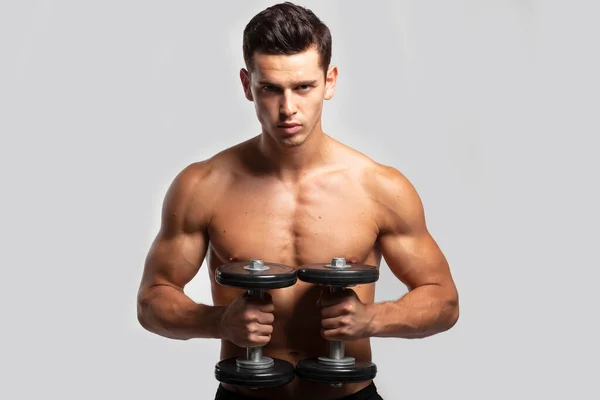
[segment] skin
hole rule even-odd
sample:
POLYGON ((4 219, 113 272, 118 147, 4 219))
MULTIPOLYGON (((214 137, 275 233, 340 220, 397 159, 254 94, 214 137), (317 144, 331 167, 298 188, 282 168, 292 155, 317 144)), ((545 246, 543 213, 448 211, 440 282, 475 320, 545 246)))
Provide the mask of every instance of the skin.
MULTIPOLYGON (((322 103, 333 97, 338 71, 334 66, 323 72, 316 49, 311 48, 296 55, 276 55, 256 54, 252 71, 240 70, 240 79, 247 99, 253 102, 263 130, 259 135, 222 151, 209 159, 190 164, 175 177, 165 197, 160 229, 147 255, 138 295, 138 320, 149 331, 172 339, 213 338, 221 340, 221 358, 245 357, 245 346, 264 345, 263 354, 296 364, 299 360, 328 355, 328 339, 345 341, 347 354, 358 361, 371 360, 370 337, 423 338, 448 330, 457 322, 459 314, 458 296, 446 258, 427 229, 422 203, 415 189, 405 176, 392 167, 382 165, 324 133, 321 124, 322 103), (407 286, 408 293, 374 304, 375 284, 357 285, 333 296, 318 286, 299 281, 292 287, 270 291, 263 300, 249 299, 242 290, 220 286, 214 279, 215 269, 225 263, 255 258, 296 267, 304 264, 330 262, 333 257, 344 257, 351 262, 379 266, 383 257, 395 277, 407 286), (214 305, 197 304, 184 293, 185 285, 195 277, 205 259, 208 265, 214 305), (285 122, 296 122, 303 125, 298 132, 290 135, 277 126, 285 122)), ((356 392, 371 383, 344 384, 340 389, 296 378, 291 384, 276 388, 252 390, 225 385, 229 390, 270 399, 333 399, 356 392)))

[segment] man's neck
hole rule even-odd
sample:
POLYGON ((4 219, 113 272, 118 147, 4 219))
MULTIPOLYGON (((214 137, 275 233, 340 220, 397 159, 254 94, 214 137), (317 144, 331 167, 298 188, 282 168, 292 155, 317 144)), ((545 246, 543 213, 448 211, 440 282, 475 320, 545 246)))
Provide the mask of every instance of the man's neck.
POLYGON ((326 164, 331 150, 329 138, 321 129, 315 129, 307 139, 301 145, 293 147, 286 146, 276 143, 267 133, 262 133, 258 138, 258 149, 262 156, 265 160, 271 173, 282 180, 290 182, 296 182, 301 179, 304 175, 313 171, 326 164))

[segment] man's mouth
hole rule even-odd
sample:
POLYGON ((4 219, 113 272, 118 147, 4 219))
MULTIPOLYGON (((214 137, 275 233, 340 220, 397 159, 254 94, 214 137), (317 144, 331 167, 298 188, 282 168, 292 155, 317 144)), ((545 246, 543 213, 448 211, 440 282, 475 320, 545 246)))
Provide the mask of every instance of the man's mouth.
POLYGON ((295 123, 288 123, 284 124, 281 124, 277 126, 286 133, 289 134, 293 134, 297 132, 301 129, 301 124, 295 123))
POLYGON ((291 128, 297 126, 301 126, 301 124, 297 123, 287 123, 285 124, 280 124, 279 127, 284 128, 291 128))

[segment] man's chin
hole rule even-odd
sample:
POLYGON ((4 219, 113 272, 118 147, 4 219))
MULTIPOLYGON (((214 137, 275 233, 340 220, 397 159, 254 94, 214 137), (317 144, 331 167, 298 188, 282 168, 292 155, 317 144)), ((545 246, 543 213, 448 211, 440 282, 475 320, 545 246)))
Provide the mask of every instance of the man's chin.
POLYGON ((278 130, 276 130, 269 136, 282 147, 297 147, 303 144, 306 140, 306 136, 302 130, 293 134, 283 133, 278 130))
POLYGON ((282 147, 292 148, 300 146, 305 142, 306 138, 304 135, 295 135, 293 136, 284 137, 280 137, 278 138, 278 142, 282 147))

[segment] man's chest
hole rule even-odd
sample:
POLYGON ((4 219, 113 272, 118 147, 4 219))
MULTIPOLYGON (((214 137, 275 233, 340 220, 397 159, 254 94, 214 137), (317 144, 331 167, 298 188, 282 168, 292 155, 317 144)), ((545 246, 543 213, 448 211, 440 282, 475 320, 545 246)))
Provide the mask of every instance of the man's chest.
POLYGON ((315 262, 327 261, 334 257, 355 258, 362 261, 372 254, 377 236, 377 225, 373 216, 371 200, 366 196, 350 192, 334 192, 327 190, 306 190, 297 192, 273 191, 261 192, 231 193, 223 199, 214 211, 209 228, 211 251, 223 262, 256 258, 293 265, 315 262))

